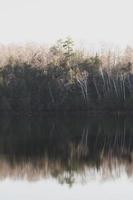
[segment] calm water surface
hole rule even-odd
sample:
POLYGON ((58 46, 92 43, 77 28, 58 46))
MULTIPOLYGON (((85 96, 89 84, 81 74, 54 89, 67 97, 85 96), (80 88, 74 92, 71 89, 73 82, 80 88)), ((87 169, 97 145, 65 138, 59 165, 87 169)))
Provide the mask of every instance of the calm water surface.
POLYGON ((64 117, 22 118, 6 118, 4 117, 0 119, 0 199, 27 200, 31 199, 48 200, 56 199, 60 200, 65 199, 79 200, 83 199, 86 200, 90 198, 95 200, 100 199, 118 200, 129 199, 127 200, 133 199, 133 119, 124 117, 108 117, 104 118, 96 117, 90 117, 86 118, 80 117, 64 117))

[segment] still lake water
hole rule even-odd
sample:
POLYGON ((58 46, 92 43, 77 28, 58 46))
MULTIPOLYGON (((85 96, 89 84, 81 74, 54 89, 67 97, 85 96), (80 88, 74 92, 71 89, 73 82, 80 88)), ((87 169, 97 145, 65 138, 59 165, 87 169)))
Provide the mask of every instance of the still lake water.
POLYGON ((75 200, 86 200, 91 199, 96 200, 103 199, 116 200, 133 199, 133 119, 125 117, 83 117, 63 117, 23 118, 6 118, 4 117, 0 119, 0 199, 9 200, 25 200, 34 199, 42 200, 46 199, 50 200, 55 199, 60 200, 64 199, 75 200))

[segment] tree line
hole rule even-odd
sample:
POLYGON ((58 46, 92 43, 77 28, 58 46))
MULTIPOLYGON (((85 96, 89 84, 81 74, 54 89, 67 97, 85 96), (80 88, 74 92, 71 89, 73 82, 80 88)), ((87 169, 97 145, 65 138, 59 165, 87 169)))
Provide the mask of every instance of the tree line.
POLYGON ((132 68, 133 50, 128 47, 126 51, 127 55, 121 56, 121 57, 110 54, 102 56, 99 52, 93 55, 89 55, 80 50, 76 50, 73 42, 71 38, 67 38, 63 40, 58 40, 56 44, 47 49, 41 47, 36 49, 32 46, 28 49, 27 47, 5 48, 3 53, 0 47, 0 112, 22 113, 42 113, 48 111, 56 112, 81 111, 97 112, 98 111, 132 111, 133 107, 133 77, 132 68))

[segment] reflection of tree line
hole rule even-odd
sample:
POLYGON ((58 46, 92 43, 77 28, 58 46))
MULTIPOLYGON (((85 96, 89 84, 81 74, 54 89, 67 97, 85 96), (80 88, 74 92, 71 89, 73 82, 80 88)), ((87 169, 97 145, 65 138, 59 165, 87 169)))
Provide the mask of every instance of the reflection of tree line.
POLYGON ((16 177, 26 178, 29 180, 35 180, 42 177, 47 177, 51 176, 57 178, 62 183, 66 182, 71 185, 76 180, 76 176, 84 177, 84 175, 90 171, 101 174, 103 178, 110 177, 117 174, 118 176, 121 172, 121 168, 125 170, 129 176, 133 174, 133 164, 132 160, 133 150, 133 124, 131 119, 123 118, 99 118, 101 119, 95 118, 81 119, 77 118, 67 119, 63 118, 59 119, 48 119, 50 118, 38 119, 1 119, 0 128, 0 177, 4 178, 8 176, 18 178, 16 177))

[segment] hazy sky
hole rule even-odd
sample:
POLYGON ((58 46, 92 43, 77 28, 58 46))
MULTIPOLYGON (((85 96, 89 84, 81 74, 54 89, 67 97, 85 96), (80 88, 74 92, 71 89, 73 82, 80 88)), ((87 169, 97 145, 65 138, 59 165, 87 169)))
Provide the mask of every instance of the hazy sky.
POLYGON ((21 42, 37 42, 50 43, 62 37, 71 36, 74 40, 91 43, 95 43, 104 42, 117 44, 124 45, 128 43, 133 44, 133 0, 0 0, 0 42, 4 43, 21 42))

